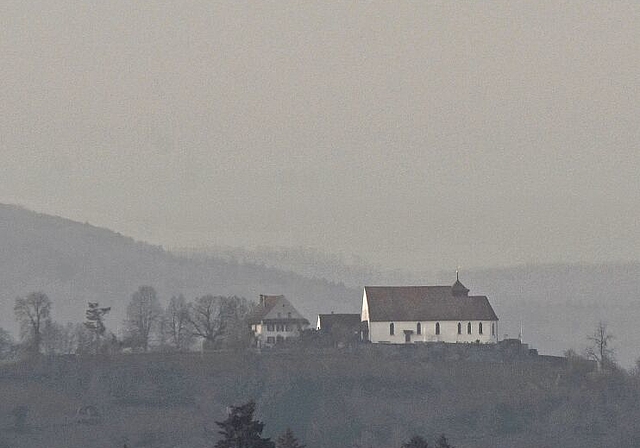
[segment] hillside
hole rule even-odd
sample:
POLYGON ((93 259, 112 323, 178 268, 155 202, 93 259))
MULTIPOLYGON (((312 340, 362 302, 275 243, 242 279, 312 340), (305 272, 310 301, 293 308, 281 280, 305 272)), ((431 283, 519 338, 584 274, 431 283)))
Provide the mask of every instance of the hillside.
POLYGON ((311 320, 318 312, 337 311, 357 311, 359 304, 359 291, 321 279, 310 279, 294 273, 249 263, 232 262, 211 257, 201 260, 188 259, 171 254, 162 248, 142 243, 108 230, 60 218, 36 213, 14 206, 0 205, 0 327, 15 330, 13 319, 13 304, 16 296, 39 290, 46 292, 54 303, 54 318, 60 321, 83 321, 86 301, 98 301, 113 308, 107 323, 112 329, 119 326, 131 294, 141 285, 153 285, 157 290, 162 300, 167 302, 171 295, 183 293, 188 299, 207 293, 240 295, 255 300, 260 293, 284 294, 291 298, 300 311, 311 320))
POLYGON ((578 447, 628 448, 639 446, 640 377, 619 372, 596 374, 589 365, 575 361, 560 365, 529 361, 509 361, 494 363, 421 357, 419 348, 367 346, 355 351, 279 352, 267 354, 235 353, 119 355, 112 357, 57 357, 0 368, 0 448, 48 447, 53 448, 109 448, 119 446, 165 448, 207 448, 218 438, 214 421, 223 420, 226 406, 256 400, 259 418, 266 423, 265 436, 275 437, 289 426, 308 448, 347 448, 352 447, 395 448, 416 433, 431 440, 444 432, 456 448, 503 448, 578 447), (79 423, 74 413, 80 406, 95 406, 101 416, 93 425, 79 423), (29 410, 23 431, 16 431, 12 412, 21 405, 29 410))

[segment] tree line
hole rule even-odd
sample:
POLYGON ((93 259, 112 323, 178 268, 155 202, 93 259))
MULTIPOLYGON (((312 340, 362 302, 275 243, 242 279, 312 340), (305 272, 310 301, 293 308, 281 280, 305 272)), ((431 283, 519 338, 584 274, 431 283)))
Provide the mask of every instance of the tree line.
MULTIPOLYGON (((214 448, 305 448, 306 445, 300 443, 289 427, 274 441, 262 435, 265 426, 264 422, 254 418, 255 402, 251 401, 239 406, 229 406, 228 411, 228 417, 224 420, 215 422, 219 429, 218 434, 223 437, 215 443, 214 448)), ((434 445, 430 445, 426 439, 419 435, 415 435, 401 445, 401 448, 455 448, 448 441, 446 436, 442 434, 436 440, 434 445)))
POLYGON ((241 296, 219 296, 208 294, 188 302, 183 295, 173 296, 166 307, 162 306, 154 288, 150 286, 141 286, 132 295, 126 309, 126 315, 119 336, 109 330, 106 323, 111 307, 103 307, 97 302, 88 302, 83 322, 60 324, 52 319, 53 301, 43 292, 34 292, 15 299, 14 314, 20 329, 17 343, 8 332, 0 328, 0 360, 15 357, 21 354, 93 354, 123 352, 172 351, 185 352, 193 349, 197 346, 206 349, 238 349, 248 347, 251 343, 253 336, 245 319, 256 305, 241 296))

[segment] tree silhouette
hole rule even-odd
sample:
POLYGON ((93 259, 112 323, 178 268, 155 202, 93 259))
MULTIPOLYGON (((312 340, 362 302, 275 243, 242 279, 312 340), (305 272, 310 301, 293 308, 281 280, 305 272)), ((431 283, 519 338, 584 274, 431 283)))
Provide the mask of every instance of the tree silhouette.
POLYGON ((260 437, 264 428, 264 423, 253 418, 255 407, 255 402, 251 401, 241 406, 230 406, 227 419, 221 422, 215 422, 220 428, 219 434, 224 437, 215 444, 214 448, 275 448, 275 443, 268 438, 260 437))
POLYGON ((23 298, 21 297, 16 298, 14 309, 15 315, 20 325, 22 339, 29 341, 30 350, 35 353, 39 353, 42 342, 42 332, 46 323, 50 318, 51 306, 51 302, 47 295, 41 292, 34 292, 23 298))
POLYGON ((127 308, 127 316, 125 322, 125 327, 133 341, 135 346, 141 347, 145 352, 148 351, 150 337, 162 314, 162 310, 155 289, 150 286, 141 286, 132 296, 131 300, 127 308))
POLYGON ((449 444, 449 443, 447 439, 443 433, 437 440, 436 443, 435 448, 456 448, 449 444))
POLYGON ((611 342, 615 337, 610 333, 606 324, 601 321, 598 324, 592 335, 588 337, 588 339, 592 345, 587 349, 586 353, 589 358, 596 361, 599 369, 605 368, 614 365, 614 351, 611 347, 611 342))
POLYGON ((418 435, 414 435, 409 441, 402 444, 402 448, 429 448, 429 445, 427 441, 422 437, 418 435))
POLYGON ((306 445, 300 443, 294 435, 293 431, 288 427, 285 432, 279 436, 276 442, 276 448, 305 448, 306 445))
POLYGON ((98 302, 89 302, 86 312, 86 320, 83 325, 94 334, 95 352, 98 353, 100 348, 100 342, 106 331, 106 328, 104 324, 104 319, 111 309, 110 307, 100 307, 98 302))

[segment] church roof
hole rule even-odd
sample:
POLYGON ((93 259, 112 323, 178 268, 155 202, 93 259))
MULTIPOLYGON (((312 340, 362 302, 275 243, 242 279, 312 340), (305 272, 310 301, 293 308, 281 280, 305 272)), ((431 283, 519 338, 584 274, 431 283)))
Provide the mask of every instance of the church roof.
POLYGON ((370 321, 428 321, 485 320, 490 321, 498 319, 486 296, 469 296, 453 289, 455 286, 365 286, 370 321))

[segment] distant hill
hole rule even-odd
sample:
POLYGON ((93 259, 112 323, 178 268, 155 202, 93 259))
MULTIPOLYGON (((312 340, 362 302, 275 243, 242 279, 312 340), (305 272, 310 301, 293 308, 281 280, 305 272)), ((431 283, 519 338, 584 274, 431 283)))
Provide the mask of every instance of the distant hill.
MULTIPOLYGON (((35 213, 15 206, 0 205, 0 327, 14 330, 12 309, 15 296, 38 290, 44 290, 55 301, 55 318, 60 321, 82 321, 86 301, 99 301, 114 308, 107 323, 113 328, 119 326, 131 294, 138 286, 148 284, 155 287, 165 303, 171 295, 182 293, 189 299, 205 293, 241 295, 255 300, 259 293, 283 293, 312 321, 319 312, 358 312, 361 304, 361 287, 366 284, 448 284, 454 281, 454 272, 412 273, 401 270, 386 271, 356 258, 331 255, 318 250, 270 248, 252 250, 228 248, 217 248, 170 252, 162 248, 137 241, 108 230, 55 217, 35 213)), ((473 293, 488 295, 500 319, 499 336, 518 337, 522 321, 524 340, 544 353, 559 354, 571 347, 581 352, 587 344, 587 337, 599 320, 605 321, 616 338, 614 343, 620 362, 629 367, 640 355, 640 334, 636 330, 640 316, 640 263, 597 265, 536 265, 463 271, 460 278, 473 293)))
POLYGON ((285 294, 303 314, 313 321, 316 313, 332 311, 357 312, 360 305, 359 291, 322 279, 311 279, 292 272, 288 272, 248 262, 235 262, 212 257, 196 260, 177 256, 159 247, 136 241, 109 230, 60 218, 36 213, 13 205, 0 205, 0 327, 15 331, 13 305, 15 297, 34 291, 45 291, 54 303, 54 318, 61 322, 83 320, 87 301, 97 301, 114 309, 106 322, 113 329, 121 324, 126 306, 132 293, 141 285, 151 285, 156 288, 163 302, 167 302, 171 295, 183 293, 188 299, 207 293, 226 295, 236 294, 255 301, 260 293, 285 294))

